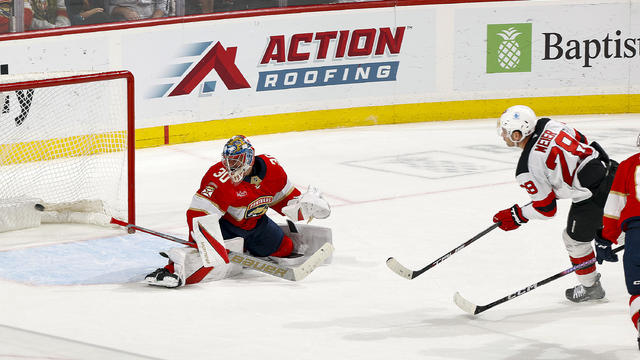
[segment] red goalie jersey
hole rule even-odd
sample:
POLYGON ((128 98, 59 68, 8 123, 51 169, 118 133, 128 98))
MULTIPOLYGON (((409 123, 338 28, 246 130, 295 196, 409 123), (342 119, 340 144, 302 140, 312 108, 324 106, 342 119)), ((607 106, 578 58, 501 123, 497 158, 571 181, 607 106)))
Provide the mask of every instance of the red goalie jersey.
POLYGON ((604 211, 603 224, 604 227, 602 233, 604 238, 615 243, 623 230, 626 230, 627 223, 631 220, 639 220, 640 208, 640 152, 621 162, 617 170, 614 181, 607 199, 604 211))
POLYGON ((258 219, 264 215, 270 207, 282 215, 282 208, 287 205, 288 201, 300 195, 300 191, 289 181, 287 175, 276 159, 267 155, 257 155, 255 161, 252 172, 247 176, 238 185, 234 186, 230 179, 229 174, 221 162, 216 163, 206 172, 187 212, 187 218, 191 234, 192 218, 212 214, 218 214, 233 225, 246 230, 251 230, 256 226, 258 219))

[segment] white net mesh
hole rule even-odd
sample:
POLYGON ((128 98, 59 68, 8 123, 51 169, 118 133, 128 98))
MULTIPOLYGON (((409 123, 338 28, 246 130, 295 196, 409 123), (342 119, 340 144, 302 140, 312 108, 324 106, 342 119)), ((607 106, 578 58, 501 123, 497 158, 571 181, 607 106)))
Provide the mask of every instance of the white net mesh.
MULTIPOLYGON (((114 217, 127 218, 128 201, 127 144, 127 79, 117 79, 41 87, 37 83, 29 83, 30 89, 18 90, 4 89, 0 91, 0 185, 0 199, 28 196, 38 198, 48 203, 70 202, 87 199, 99 199, 104 201, 107 213, 114 217)), ((0 75, 0 85, 35 77, 23 75, 18 79, 0 75)))

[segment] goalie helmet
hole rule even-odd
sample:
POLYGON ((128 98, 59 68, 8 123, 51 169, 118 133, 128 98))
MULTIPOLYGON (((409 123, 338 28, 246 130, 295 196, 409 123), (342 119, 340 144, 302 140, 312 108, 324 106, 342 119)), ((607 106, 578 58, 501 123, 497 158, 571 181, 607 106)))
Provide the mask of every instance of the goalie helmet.
POLYGON ((517 143, 534 132, 537 120, 536 116, 532 109, 527 106, 521 105, 514 105, 516 106, 509 107, 501 116, 498 122, 498 131, 501 135, 503 131, 512 142, 517 143), (519 131, 522 135, 521 140, 515 141, 512 136, 515 131, 519 131))
POLYGON ((229 139, 224 146, 222 153, 222 162, 227 171, 228 171, 233 184, 239 184, 252 168, 255 160, 255 150, 247 138, 241 135, 236 135, 229 139))

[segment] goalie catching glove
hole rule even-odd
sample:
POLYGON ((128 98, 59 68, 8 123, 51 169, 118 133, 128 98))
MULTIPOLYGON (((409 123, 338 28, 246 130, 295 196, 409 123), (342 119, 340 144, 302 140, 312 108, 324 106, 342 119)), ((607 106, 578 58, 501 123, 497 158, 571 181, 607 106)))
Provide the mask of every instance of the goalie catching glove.
POLYGON ((282 208, 282 212, 293 221, 305 220, 310 221, 314 218, 323 219, 327 218, 330 215, 331 211, 329 203, 325 200, 320 191, 316 187, 309 186, 308 190, 303 194, 289 201, 286 206, 282 208))

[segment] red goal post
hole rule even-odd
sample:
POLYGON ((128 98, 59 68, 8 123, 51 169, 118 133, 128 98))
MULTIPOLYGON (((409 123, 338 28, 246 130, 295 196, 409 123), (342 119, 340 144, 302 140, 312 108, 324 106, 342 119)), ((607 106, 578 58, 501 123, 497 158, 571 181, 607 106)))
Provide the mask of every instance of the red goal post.
MULTIPOLYGON (((128 71, 110 71, 97 73, 51 73, 8 75, 0 76, 0 185, 0 232, 3 227, 10 229, 12 224, 3 224, 2 207, 18 208, 17 204, 28 202, 44 203, 52 209, 76 212, 96 212, 96 202, 101 204, 99 212, 107 216, 126 218, 129 223, 135 223, 135 129, 134 76, 128 71), (81 206, 89 203, 93 204, 85 210, 81 206)), ((67 219, 53 222, 77 222, 67 219)))

